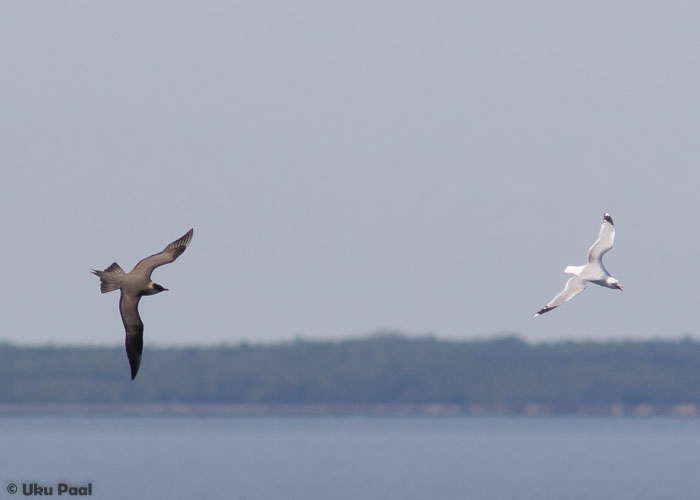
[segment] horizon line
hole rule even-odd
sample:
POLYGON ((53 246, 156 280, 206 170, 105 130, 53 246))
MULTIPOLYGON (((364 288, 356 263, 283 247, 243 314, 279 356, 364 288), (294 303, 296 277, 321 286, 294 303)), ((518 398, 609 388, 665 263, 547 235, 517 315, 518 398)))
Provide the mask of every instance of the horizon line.
MULTIPOLYGON (((662 343, 674 343, 687 342, 700 343, 700 337, 692 333, 685 333, 672 336, 663 336, 659 335, 632 337, 588 338, 564 337, 553 339, 528 339, 525 335, 514 332, 499 332, 488 335, 478 335, 466 337, 441 336, 433 333, 418 334, 406 333, 398 331, 380 331, 356 336, 330 337, 307 336, 297 335, 287 339, 221 341, 190 344, 191 343, 161 343, 157 341, 150 342, 149 348, 158 350, 175 349, 189 349, 234 348, 246 345, 253 346, 268 346, 291 345, 297 342, 338 344, 348 342, 382 339, 429 340, 446 343, 470 343, 491 342, 507 340, 516 340, 532 346, 568 343, 579 344, 662 343)), ((20 348, 123 348, 123 341, 112 343, 104 343, 82 342, 66 343, 53 341, 43 341, 22 343, 7 339, 0 339, 0 347, 10 346, 20 348)))

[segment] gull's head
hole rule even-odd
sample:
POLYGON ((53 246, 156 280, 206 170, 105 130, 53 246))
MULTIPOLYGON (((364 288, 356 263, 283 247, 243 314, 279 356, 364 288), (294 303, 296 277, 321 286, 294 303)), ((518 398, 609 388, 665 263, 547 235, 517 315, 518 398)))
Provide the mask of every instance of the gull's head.
POLYGON ((617 279, 610 277, 609 276, 606 280, 607 286, 611 288, 622 290, 624 290, 624 288, 619 282, 617 279))

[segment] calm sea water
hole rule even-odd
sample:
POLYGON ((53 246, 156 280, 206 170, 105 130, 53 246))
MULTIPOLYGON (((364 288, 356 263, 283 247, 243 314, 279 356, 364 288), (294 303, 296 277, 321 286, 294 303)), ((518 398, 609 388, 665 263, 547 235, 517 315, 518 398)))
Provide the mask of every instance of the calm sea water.
POLYGON ((285 418, 91 417, 23 417, 0 419, 0 498, 23 498, 22 482, 54 487, 54 499, 58 481, 80 486, 92 482, 92 498, 289 500, 294 499, 325 500, 449 499, 462 500, 602 500, 700 499, 700 420, 665 418, 520 418, 338 417, 285 418), (8 483, 17 483, 19 490, 14 496, 5 491, 8 483))

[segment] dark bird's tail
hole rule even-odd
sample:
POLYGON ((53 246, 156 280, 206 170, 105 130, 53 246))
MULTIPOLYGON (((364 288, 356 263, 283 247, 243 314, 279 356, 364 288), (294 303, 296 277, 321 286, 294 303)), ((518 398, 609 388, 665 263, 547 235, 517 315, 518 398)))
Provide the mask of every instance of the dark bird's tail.
POLYGON ((92 273, 98 276, 101 281, 100 285, 102 294, 119 289, 122 283, 122 278, 125 274, 122 268, 116 263, 113 263, 103 271, 92 270, 92 273))

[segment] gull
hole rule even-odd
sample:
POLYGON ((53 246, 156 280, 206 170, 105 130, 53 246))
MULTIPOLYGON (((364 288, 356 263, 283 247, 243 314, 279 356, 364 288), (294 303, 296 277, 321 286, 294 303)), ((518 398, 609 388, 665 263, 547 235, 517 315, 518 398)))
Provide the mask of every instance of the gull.
POLYGON ((582 266, 567 266, 563 272, 575 275, 567 280, 564 290, 558 294, 544 307, 534 314, 535 317, 550 311, 568 301, 585 289, 587 282, 610 288, 623 290, 623 286, 619 283, 617 279, 611 276, 603 265, 602 258, 613 246, 615 231, 612 217, 608 213, 604 213, 603 219, 598 238, 588 250, 588 263, 582 266))
POLYGON ((144 326, 139 315, 138 306, 141 296, 152 295, 169 290, 151 280, 151 273, 159 266, 173 262, 183 253, 191 241, 194 229, 190 229, 185 235, 168 245, 160 252, 145 258, 138 262, 131 272, 127 273, 115 262, 103 271, 92 270, 92 274, 99 276, 101 292, 105 293, 119 289, 121 293, 119 305, 121 318, 126 332, 125 345, 131 371, 131 379, 133 380, 138 372, 141 360, 143 347, 143 330, 144 326))

